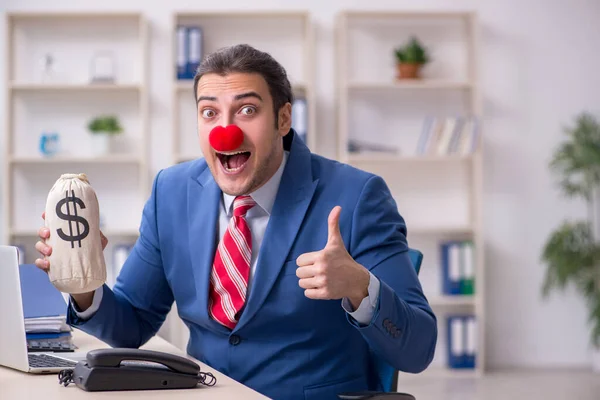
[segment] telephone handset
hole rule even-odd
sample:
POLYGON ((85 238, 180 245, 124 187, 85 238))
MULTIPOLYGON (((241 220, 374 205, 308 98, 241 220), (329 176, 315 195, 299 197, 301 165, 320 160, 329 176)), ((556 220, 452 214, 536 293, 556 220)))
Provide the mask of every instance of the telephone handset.
POLYGON ((216 378, 210 373, 200 372, 200 366, 189 359, 171 354, 156 351, 124 348, 112 348, 110 349, 99 349, 88 352, 85 360, 78 363, 73 370, 63 370, 59 375, 59 382, 66 386, 72 382, 82 389, 88 391, 144 390, 194 388, 200 383, 209 386, 216 384, 216 378))

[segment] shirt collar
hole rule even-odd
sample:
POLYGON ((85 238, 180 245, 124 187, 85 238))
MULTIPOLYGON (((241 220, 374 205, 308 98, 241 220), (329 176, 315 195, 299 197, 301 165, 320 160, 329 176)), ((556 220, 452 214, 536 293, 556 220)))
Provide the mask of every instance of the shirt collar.
MULTIPOLYGON (((255 202, 266 212, 270 215, 274 204, 283 172, 289 155, 289 151, 285 151, 280 166, 273 176, 270 178, 268 182, 252 193, 249 194, 255 202)), ((233 203, 235 196, 223 193, 224 206, 228 216, 230 216, 232 211, 233 203)))

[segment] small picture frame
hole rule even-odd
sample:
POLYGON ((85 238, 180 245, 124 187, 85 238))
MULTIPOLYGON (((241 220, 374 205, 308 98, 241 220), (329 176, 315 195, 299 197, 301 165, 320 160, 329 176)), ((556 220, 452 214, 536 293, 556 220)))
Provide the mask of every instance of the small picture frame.
POLYGON ((116 79, 116 67, 115 63, 114 56, 111 52, 97 52, 92 58, 90 66, 90 81, 93 83, 115 83, 116 79))

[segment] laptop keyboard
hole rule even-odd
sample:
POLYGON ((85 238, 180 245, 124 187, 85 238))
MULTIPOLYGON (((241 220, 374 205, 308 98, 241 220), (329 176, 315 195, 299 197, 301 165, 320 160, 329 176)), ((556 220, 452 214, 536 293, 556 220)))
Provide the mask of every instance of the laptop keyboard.
POLYGON ((75 361, 71 361, 62 359, 45 354, 28 354, 29 366, 32 368, 73 368, 77 364, 75 361))

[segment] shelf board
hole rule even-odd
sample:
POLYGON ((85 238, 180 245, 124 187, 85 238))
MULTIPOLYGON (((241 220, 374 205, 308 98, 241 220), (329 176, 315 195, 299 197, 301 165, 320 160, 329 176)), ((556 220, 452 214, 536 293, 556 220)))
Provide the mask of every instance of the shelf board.
POLYGON ((434 89, 458 89, 467 90, 472 88, 472 84, 470 82, 462 81, 442 80, 432 79, 407 79, 388 82, 351 82, 346 85, 349 90, 397 90, 434 89))
POLYGON ((139 157, 128 155, 108 155, 110 156, 96 157, 66 157, 58 156, 45 158, 41 157, 14 157, 10 158, 10 163, 15 164, 64 164, 68 163, 73 164, 113 164, 117 163, 132 164, 142 163, 139 157))
MULTIPOLYGON (((135 229, 114 229, 112 230, 101 230, 103 234, 110 239, 112 237, 137 237, 139 234, 139 230, 135 229)), ((31 229, 13 229, 9 231, 9 235, 15 237, 38 237, 38 231, 31 229)), ((42 226, 40 224, 40 229, 42 226)))
MULTIPOLYGON (((180 91, 193 91, 193 80, 176 80, 174 84, 175 90, 179 92, 180 91)), ((302 82, 297 82, 295 83, 291 83, 292 89, 293 91, 298 92, 307 91, 308 85, 302 82)))
POLYGON ((71 84, 67 83, 62 84, 60 83, 50 83, 46 84, 40 83, 21 83, 13 82, 9 84, 9 88, 15 91, 137 91, 141 90, 142 85, 133 83, 131 84, 123 84, 117 83, 113 84, 107 83, 75 83, 71 84))
POLYGON ((444 162, 469 161, 473 158, 472 154, 466 155, 415 155, 403 156, 398 154, 371 152, 366 152, 362 153, 350 153, 347 157, 349 164, 360 163, 404 163, 408 162, 412 163, 417 162, 444 162))
POLYGON ((466 18, 474 16, 474 12, 470 11, 455 11, 451 10, 447 11, 415 11, 387 10, 383 11, 371 10, 348 10, 341 13, 341 15, 348 17, 359 18, 409 18, 413 19, 416 18, 466 18))
POLYGON ((275 10, 271 11, 267 10, 264 11, 260 10, 254 10, 252 11, 194 11, 178 12, 175 14, 177 18, 209 18, 207 17, 216 18, 272 18, 277 19, 289 17, 300 18, 309 18, 309 12, 302 10, 294 11, 296 10, 275 10))
POLYGON ((52 12, 54 11, 48 12, 13 11, 7 12, 7 16, 12 19, 18 20, 22 19, 25 20, 30 19, 49 20, 70 18, 79 20, 83 18, 88 19, 104 19, 129 18, 142 19, 142 13, 132 12, 119 12, 121 11, 113 12, 81 12, 77 11, 73 12, 52 12))
POLYGON ((473 295, 438 295, 436 296, 432 296, 428 298, 429 304, 433 307, 471 307, 475 306, 476 297, 473 295))

